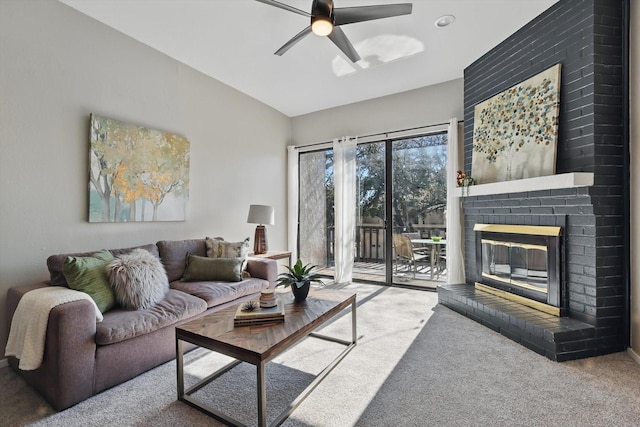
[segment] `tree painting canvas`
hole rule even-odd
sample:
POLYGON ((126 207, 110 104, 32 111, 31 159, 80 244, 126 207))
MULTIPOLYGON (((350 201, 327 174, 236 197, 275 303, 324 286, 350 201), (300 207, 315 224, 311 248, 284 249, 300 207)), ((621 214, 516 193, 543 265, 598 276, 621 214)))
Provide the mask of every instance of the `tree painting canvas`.
POLYGON ((471 174, 476 184, 495 182, 550 175, 555 173, 559 107, 561 65, 557 64, 537 75, 475 106, 471 174))
POLYGON ((184 221, 189 187, 190 143, 186 138, 170 133, 151 129, 92 114, 90 126, 89 215, 89 222, 184 221))

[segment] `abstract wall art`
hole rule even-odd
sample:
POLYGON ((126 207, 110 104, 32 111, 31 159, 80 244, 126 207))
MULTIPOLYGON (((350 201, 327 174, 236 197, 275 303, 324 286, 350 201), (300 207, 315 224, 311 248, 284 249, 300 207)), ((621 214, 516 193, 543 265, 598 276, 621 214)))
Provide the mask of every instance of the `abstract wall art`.
POLYGON ((472 163, 471 174, 477 184, 497 182, 555 174, 558 127, 561 64, 557 64, 535 76, 500 93, 476 105, 474 112, 472 163))
POLYGON ((89 214, 89 222, 184 221, 189 192, 190 143, 186 138, 167 132, 152 129, 92 114, 90 120, 89 214))

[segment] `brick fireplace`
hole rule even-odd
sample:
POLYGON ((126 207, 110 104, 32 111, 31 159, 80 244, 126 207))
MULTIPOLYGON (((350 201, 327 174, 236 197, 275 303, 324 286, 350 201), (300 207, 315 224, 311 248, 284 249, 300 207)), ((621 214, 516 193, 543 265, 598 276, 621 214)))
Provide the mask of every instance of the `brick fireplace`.
POLYGON ((465 69, 464 163, 466 171, 470 172, 474 105, 558 63, 562 63, 559 127, 556 171, 558 179, 574 173, 590 175, 593 181, 554 185, 554 177, 546 177, 553 185, 536 187, 517 183, 487 192, 479 186, 460 198, 464 213, 465 283, 443 285, 438 290, 439 302, 554 360, 560 361, 599 355, 624 350, 628 339, 628 245, 624 235, 628 233, 628 219, 625 202, 628 198, 628 180, 625 176, 628 146, 625 128, 624 34, 628 31, 624 16, 625 1, 597 0, 561 0, 545 12, 465 69), (558 316, 476 289, 474 283, 483 281, 477 261, 476 224, 543 226, 560 227, 563 235, 560 274, 563 292, 562 313, 558 316))

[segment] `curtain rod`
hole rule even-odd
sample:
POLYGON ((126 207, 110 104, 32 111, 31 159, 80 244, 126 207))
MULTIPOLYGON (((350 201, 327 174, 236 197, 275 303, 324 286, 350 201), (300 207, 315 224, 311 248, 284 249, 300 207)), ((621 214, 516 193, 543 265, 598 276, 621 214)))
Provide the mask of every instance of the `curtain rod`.
MULTIPOLYGON (((433 124, 420 126, 416 127, 397 130, 387 132, 383 132, 371 134, 367 135, 357 136, 357 138, 366 138, 378 136, 382 136, 397 133, 411 131, 421 129, 426 129, 439 126, 448 125, 450 122, 445 122, 443 123, 433 124)), ((329 144, 333 141, 324 141, 326 142, 321 142, 309 144, 304 145, 294 146, 296 149, 316 146, 329 144)), ((457 123, 462 123, 465 121, 459 119, 457 123)))

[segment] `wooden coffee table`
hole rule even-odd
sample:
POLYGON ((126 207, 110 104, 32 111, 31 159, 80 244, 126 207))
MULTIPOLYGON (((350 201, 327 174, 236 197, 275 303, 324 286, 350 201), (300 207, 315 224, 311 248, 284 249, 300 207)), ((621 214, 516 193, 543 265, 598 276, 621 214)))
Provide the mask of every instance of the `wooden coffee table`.
POLYGON ((244 426, 240 422, 195 399, 191 395, 242 362, 247 362, 257 367, 257 392, 258 426, 262 427, 267 426, 265 370, 267 363, 308 336, 323 339, 347 346, 270 425, 279 426, 350 351, 357 344, 356 323, 356 293, 327 289, 312 289, 306 301, 302 303, 294 303, 290 292, 278 294, 279 298, 285 301, 285 322, 234 327, 234 318, 237 306, 233 306, 191 321, 176 328, 176 346, 178 399, 231 426, 244 426), (183 342, 188 342, 237 359, 185 390, 184 385, 183 342), (351 304, 352 326, 352 337, 350 341, 319 334, 312 332, 339 314, 351 304))

